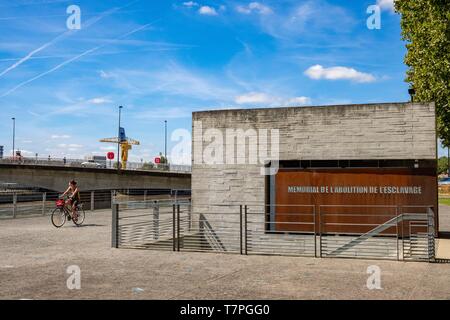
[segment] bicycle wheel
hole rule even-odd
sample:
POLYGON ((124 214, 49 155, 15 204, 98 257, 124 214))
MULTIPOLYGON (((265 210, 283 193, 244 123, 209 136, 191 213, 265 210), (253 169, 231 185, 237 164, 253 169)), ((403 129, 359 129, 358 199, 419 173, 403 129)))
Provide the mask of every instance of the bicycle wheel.
POLYGON ((78 206, 77 211, 77 217, 76 222, 72 219, 75 225, 80 226, 84 222, 85 216, 85 212, 82 206, 78 206))
POLYGON ((53 225, 57 228, 59 228, 61 227, 65 224, 66 220, 66 216, 65 212, 63 208, 58 208, 57 206, 52 212, 51 217, 51 221, 53 225))

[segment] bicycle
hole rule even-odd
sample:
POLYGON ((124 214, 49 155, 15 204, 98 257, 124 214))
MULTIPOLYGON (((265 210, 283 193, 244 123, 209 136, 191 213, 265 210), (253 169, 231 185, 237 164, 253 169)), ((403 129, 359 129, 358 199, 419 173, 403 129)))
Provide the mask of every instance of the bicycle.
POLYGON ((77 204, 77 219, 74 220, 72 216, 71 208, 68 208, 64 199, 57 199, 56 202, 56 208, 52 212, 51 217, 51 221, 53 225, 57 228, 61 227, 65 224, 66 220, 71 220, 77 226, 81 226, 84 221, 85 217, 85 212, 82 203, 77 204))

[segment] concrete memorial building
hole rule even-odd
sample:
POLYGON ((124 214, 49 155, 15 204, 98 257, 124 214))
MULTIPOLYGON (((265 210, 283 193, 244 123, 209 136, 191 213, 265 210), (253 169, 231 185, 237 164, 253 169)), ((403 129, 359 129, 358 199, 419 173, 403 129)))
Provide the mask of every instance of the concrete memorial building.
MULTIPOLYGON (((436 234, 438 229, 436 161, 437 147, 435 108, 433 103, 386 103, 378 104, 274 108, 193 112, 192 212, 219 212, 231 211, 233 206, 245 208, 246 250, 264 251, 272 244, 298 243, 304 234, 314 234, 310 249, 317 255, 316 236, 320 236, 321 255, 328 253, 350 252, 370 238, 389 239, 419 238, 424 234, 436 234), (328 235, 333 235, 333 242, 325 243, 328 235), (419 220, 418 214, 423 214, 428 218, 419 220)), ((228 218, 215 219, 205 214, 202 219, 209 220, 210 227, 224 248, 233 245, 228 238, 219 235, 228 218)), ((414 251, 410 242, 410 255, 414 251)), ((405 256, 405 244, 402 249, 405 256)))

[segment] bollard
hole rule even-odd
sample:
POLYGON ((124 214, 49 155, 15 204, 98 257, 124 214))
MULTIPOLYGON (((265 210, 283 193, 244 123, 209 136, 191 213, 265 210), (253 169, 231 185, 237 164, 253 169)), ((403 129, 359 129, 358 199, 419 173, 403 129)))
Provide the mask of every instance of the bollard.
POLYGON ((16 218, 17 210, 17 193, 13 193, 13 218, 16 218))
POLYGON ((47 193, 45 191, 42 195, 42 215, 45 215, 46 209, 46 197, 47 193))
POLYGON ((156 201, 154 202, 153 211, 153 230, 154 238, 155 240, 159 239, 159 223, 160 219, 159 218, 159 214, 160 210, 159 209, 159 205, 158 201, 156 201))
POLYGON ((248 253, 247 249, 248 247, 248 207, 249 206, 245 205, 244 210, 244 237, 245 249, 244 254, 247 255, 248 253))
POLYGON ((242 256, 243 252, 243 214, 243 207, 244 206, 240 205, 240 215, 239 213, 240 219, 240 253, 242 256))
POLYGON ((113 248, 118 248, 119 246, 119 220, 119 206, 118 204, 114 204, 112 210, 112 223, 111 232, 112 230, 111 239, 111 243, 113 248))
POLYGON ((95 191, 91 191, 91 208, 90 206, 91 211, 94 211, 95 209, 95 191))
POLYGON ((177 239, 177 251, 180 251, 180 220, 180 206, 178 203, 177 208, 177 239))
POLYGON ((188 231, 190 232, 192 228, 192 206, 190 201, 187 206, 188 208, 188 231))
POLYGON ((173 205, 172 222, 172 239, 173 251, 176 251, 176 207, 174 203, 173 205))
POLYGON ((111 202, 110 200, 111 204, 111 209, 113 209, 114 201, 114 192, 116 191, 112 190, 111 193, 111 202))

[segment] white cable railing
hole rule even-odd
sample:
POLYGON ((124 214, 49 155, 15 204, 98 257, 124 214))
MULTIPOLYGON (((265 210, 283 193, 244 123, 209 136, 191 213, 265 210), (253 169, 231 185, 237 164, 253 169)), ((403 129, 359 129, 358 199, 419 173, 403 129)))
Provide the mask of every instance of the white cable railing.
MULTIPOLYGON (((19 158, 6 158, 0 159, 0 164, 32 165, 43 166, 56 166, 61 167, 105 169, 117 170, 117 162, 108 160, 99 162, 95 162, 79 159, 58 158, 46 157, 48 158, 25 157, 19 158)), ((123 170, 144 171, 164 171, 184 173, 191 173, 191 166, 187 165, 170 164, 157 164, 141 161, 143 162, 127 162, 127 168, 123 170)))

